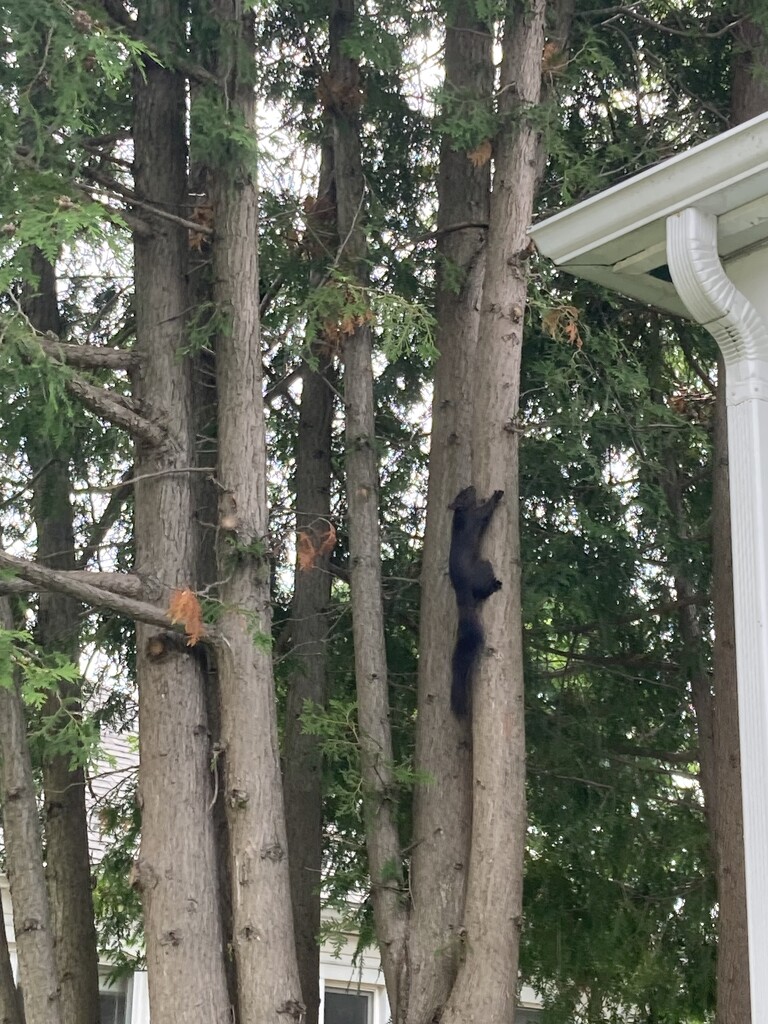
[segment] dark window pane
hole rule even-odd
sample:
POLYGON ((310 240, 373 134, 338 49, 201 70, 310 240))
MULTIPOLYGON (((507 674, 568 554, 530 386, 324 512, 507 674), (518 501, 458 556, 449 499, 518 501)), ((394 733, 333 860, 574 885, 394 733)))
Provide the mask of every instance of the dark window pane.
POLYGON ((100 1014, 101 1024, 126 1024, 126 997, 125 993, 117 992, 106 992, 102 991, 100 994, 100 1014))
POLYGON ((369 995, 365 993, 359 993, 354 991, 344 992, 326 989, 324 1000, 324 1016, 325 1024, 368 1024, 369 995))

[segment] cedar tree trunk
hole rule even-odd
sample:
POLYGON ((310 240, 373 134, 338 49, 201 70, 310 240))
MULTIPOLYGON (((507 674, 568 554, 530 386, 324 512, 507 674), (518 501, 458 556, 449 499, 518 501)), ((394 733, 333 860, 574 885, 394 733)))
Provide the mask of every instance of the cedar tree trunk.
MULTIPOLYGON (((470 482, 472 465, 471 433, 472 393, 490 197, 490 160, 478 165, 446 135, 442 140, 438 184, 438 281, 436 303, 438 360, 435 371, 427 511, 422 573, 418 708, 416 724, 416 765, 430 780, 417 785, 414 798, 414 847, 411 862, 411 884, 416 897, 411 913, 409 940, 409 993, 405 1018, 414 1024, 427 1024, 448 998, 458 967, 461 950, 461 930, 472 821, 471 740, 468 720, 460 721, 452 714, 449 702, 452 646, 456 617, 456 600, 447 575, 452 513, 447 508, 458 492, 470 482), (450 286, 457 274, 461 283, 457 290, 450 286)), ((473 2, 464 2, 453 8, 446 29, 445 62, 445 109, 449 115, 466 106, 490 104, 492 84, 492 36, 488 25, 477 19, 473 2)))
POLYGON ((483 547, 504 587, 482 606, 486 643, 475 674, 472 710, 473 784, 472 839, 464 920, 464 957, 443 1018, 444 1024, 504 1024, 514 1018, 522 908, 523 861, 526 835, 524 703, 518 504, 518 439, 517 424, 523 320, 527 291, 528 226, 531 220, 540 159, 539 136, 526 113, 540 101, 545 0, 510 0, 503 39, 499 103, 500 128, 494 143, 494 173, 478 343, 475 353, 472 438, 472 482, 483 499, 499 488, 506 494, 491 522, 483 547))
MULTIPOLYGON (((297 561, 291 615, 292 667, 286 708, 284 789, 296 950, 307 1024, 316 1024, 319 1007, 319 930, 321 926, 321 872, 323 865, 323 755, 319 738, 303 731, 300 718, 307 702, 325 708, 327 692, 329 609, 331 601, 331 578, 328 554, 316 556, 313 566, 302 568, 297 561)), ((296 528, 317 542, 329 528, 331 476, 331 422, 333 411, 333 395, 326 371, 314 371, 306 363, 302 371, 301 405, 296 450, 296 528)))
MULTIPOLYGON (((185 648, 174 636, 137 622, 137 675, 139 686, 140 751, 141 849, 133 874, 143 897, 151 1015, 156 1022, 229 1024, 231 1017, 223 965, 224 946, 219 915, 216 858, 210 804, 212 799, 211 758, 203 683, 204 673, 193 648, 185 648)), ((187 469, 194 465, 195 453, 190 359, 183 354, 187 305, 187 232, 157 217, 151 234, 135 236, 136 352, 135 396, 145 416, 164 431, 160 444, 142 437, 136 445, 136 476, 146 476, 135 484, 136 568, 153 582, 157 597, 167 604, 171 588, 196 589, 196 533, 193 526, 194 492, 187 469), (163 470, 183 470, 165 476, 163 470)), ((142 200, 183 216, 186 196, 185 91, 183 78, 149 60, 135 80, 135 191, 142 200)), ((140 28, 150 39, 159 30, 183 43, 182 10, 171 0, 147 0, 140 7, 140 28)))
MULTIPOLYGON (((388 682, 381 582, 378 469, 375 436, 371 330, 365 322, 344 337, 345 463, 349 519, 350 585, 366 835, 375 924, 393 1019, 398 1020, 400 995, 404 990, 406 917, 400 844, 393 802, 392 746, 388 702, 388 682)), ((365 238, 362 226, 364 198, 359 111, 363 100, 357 60, 346 55, 345 42, 355 27, 355 0, 332 0, 329 35, 330 59, 325 104, 333 122, 338 234, 344 247, 337 257, 337 267, 362 285, 365 281, 365 238)))
MULTIPOLYGON (((327 696, 326 674, 331 580, 327 554, 318 556, 312 568, 303 568, 297 563, 292 604, 291 641, 293 667, 289 679, 285 722, 283 779, 295 939, 302 994, 306 1009, 306 1024, 317 1024, 320 998, 318 936, 320 931, 323 803, 322 754, 319 737, 304 733, 300 718, 307 702, 324 707, 327 696)), ((330 506, 332 393, 326 371, 315 371, 306 363, 302 372, 302 393, 296 451, 296 529, 306 531, 310 537, 319 539, 329 527, 330 506)))
MULTIPOLYGON (((727 433, 724 366, 720 359, 713 437, 712 590, 714 620, 713 691, 711 714, 713 783, 711 793, 713 804, 708 820, 712 831, 718 899, 717 1024, 749 1024, 751 1017, 749 966, 747 943, 747 917, 737 684, 727 433)), ((703 768, 704 746, 711 738, 705 733, 700 738, 703 768)))
MULTIPOLYGON (((73 1024, 99 1024, 98 954, 93 910, 83 765, 71 768, 68 754, 44 755, 42 767, 46 847, 46 872, 63 1018, 73 1024)), ((33 480, 33 508, 37 538, 37 562, 50 568, 69 571, 76 568, 68 452, 56 450, 43 436, 30 436, 25 445, 33 480)), ((75 666, 79 659, 79 603, 55 591, 41 591, 39 596, 36 637, 45 652, 64 654, 75 666)), ((24 310, 36 332, 60 334, 55 268, 36 250, 32 256, 32 269, 38 279, 33 293, 24 302, 24 310)), ((67 716, 80 714, 80 686, 62 682, 46 701, 42 714, 54 716, 64 702, 67 716)))
MULTIPOLYGON (((294 926, 299 971, 307 1024, 317 1024, 320 999, 319 935, 321 920, 321 887, 323 803, 322 752, 319 737, 304 733, 300 718, 307 702, 324 707, 327 697, 327 651, 331 589, 328 553, 322 553, 322 541, 330 527, 331 450, 333 399, 327 348, 318 342, 312 347, 317 369, 305 361, 302 371, 302 392, 295 452, 296 468, 296 535, 303 531, 317 553, 312 567, 302 566, 297 557, 291 613, 292 669, 289 678, 285 719, 283 780, 294 926)), ((322 145, 317 204, 327 203, 328 213, 335 219, 332 139, 326 139, 322 145)), ((312 270, 310 284, 318 285, 322 270, 312 270)))
MULTIPOLYGON (((696 607, 695 588, 682 565, 674 565, 674 586, 680 607, 679 624, 687 664, 699 746, 700 776, 718 898, 717 1024, 750 1024, 750 1004, 743 828, 740 777, 740 757, 732 571, 725 387, 718 386, 715 401, 712 464, 712 589, 714 636, 712 672, 704 662, 704 628, 696 607)), ((683 538, 687 535, 681 475, 674 454, 670 452, 661 481, 672 519, 683 538)), ((656 402, 664 403, 659 370, 654 386, 656 402)), ((661 360, 661 340, 655 339, 657 369, 661 360)), ((724 364, 719 360, 719 380, 724 383, 724 364)))
MULTIPOLYGON (((0 802, 2 806, 6 869, 10 887, 20 985, 22 990, 25 1024, 66 1024, 62 1012, 42 854, 42 847, 33 773, 26 733, 26 718, 15 671, 6 660, 0 665, 3 681, 0 690, 0 802)), ((14 625, 8 598, 0 596, 0 628, 10 630, 14 625)))
MULTIPOLYGON (((713 550, 713 578, 712 583, 714 622, 712 731, 714 776, 714 814, 710 817, 717 875, 718 905, 717 1024, 748 1024, 751 1018, 741 780, 731 541, 728 447, 724 365, 720 359, 714 421, 712 542, 713 550)), ((768 45, 764 28, 746 16, 734 29, 734 55, 731 98, 731 123, 736 125, 768 110, 768 45)))
MULTIPOLYGON (((213 250, 214 298, 226 326, 217 337, 216 358, 219 405, 219 573, 222 610, 218 623, 222 639, 217 651, 225 792, 231 857, 233 947, 238 985, 238 1024, 282 1024, 303 1018, 293 927, 271 651, 271 617, 265 438, 259 317, 258 238, 258 197, 255 178, 255 152, 247 144, 238 151, 233 143, 230 165, 210 171, 211 193, 216 229, 213 250)), ((221 101, 230 104, 233 120, 254 132, 255 100, 252 79, 254 15, 241 13, 237 0, 215 0, 212 8, 219 24, 221 101)))

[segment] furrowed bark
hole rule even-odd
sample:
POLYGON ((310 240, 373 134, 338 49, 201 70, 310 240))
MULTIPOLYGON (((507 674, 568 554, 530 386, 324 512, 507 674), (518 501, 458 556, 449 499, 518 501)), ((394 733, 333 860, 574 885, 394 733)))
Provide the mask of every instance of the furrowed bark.
POLYGON ((49 335, 36 337, 37 342, 43 350, 52 360, 76 367, 88 369, 106 368, 120 370, 129 370, 135 365, 135 353, 131 350, 117 348, 106 346, 82 345, 61 343, 49 335))
MULTIPOLYGON (((285 718, 283 779, 293 913, 299 975, 306 1011, 306 1024, 316 1024, 319 1014, 320 990, 319 934, 321 921, 321 889, 323 804, 322 753, 319 737, 304 733, 300 718, 307 702, 324 707, 327 697, 327 650, 331 580, 328 554, 318 557, 313 568, 302 568, 297 558, 291 611, 292 669, 289 678, 285 718)), ((331 430, 334 401, 329 378, 332 371, 322 345, 313 346, 318 365, 316 370, 305 361, 302 371, 302 392, 295 452, 296 466, 296 530, 318 539, 330 528, 331 430)), ((323 144, 317 197, 331 197, 333 180, 333 143, 328 138, 323 144)), ((311 284, 318 285, 320 270, 312 270, 311 284)))
POLYGON ((166 439, 165 430, 140 414, 133 409, 129 400, 118 394, 113 394, 77 376, 72 376, 66 382, 67 390, 92 412, 110 421, 128 432, 138 441, 150 446, 162 446, 166 439))
MULTIPOLYGON (((74 1024, 99 1024, 98 958, 92 895, 85 797, 84 766, 71 767, 69 754, 44 755, 42 763, 46 849, 46 871, 63 1019, 74 1024)), ((68 451, 55 449, 44 437, 30 436, 24 445, 33 477, 33 509, 37 538, 37 560, 51 569, 70 571, 76 566, 68 451)), ((62 653, 74 665, 78 664, 80 606, 66 595, 53 591, 39 592, 36 636, 45 653, 62 653)), ((34 294, 25 298, 23 305, 32 326, 42 334, 47 331, 59 332, 55 269, 37 250, 31 260, 38 281, 34 294)), ((63 702, 69 715, 81 715, 81 685, 61 681, 45 702, 42 714, 54 717, 63 702)))
MULTIPOLYGON (((320 998, 319 934, 320 930, 323 804, 322 753, 319 737, 305 733, 300 719, 307 702, 323 707, 327 698, 326 672, 331 576, 328 570, 329 555, 319 557, 311 569, 303 569, 297 564, 291 613, 292 659, 296 667, 290 673, 285 722, 283 785, 284 789, 294 925, 299 972, 306 1011, 306 1024, 317 1024, 320 998)), ((305 365, 296 451, 296 530, 327 530, 330 520, 331 438, 333 398, 325 370, 316 371, 305 365)))
MULTIPOLYGON (((1 667, 11 675, 7 685, 0 685, 0 801, 3 811, 3 830, 7 873, 10 885, 16 946, 23 1000, 25 1024, 66 1024, 62 1011, 42 853, 42 847, 33 773, 26 733, 26 720, 17 675, 8 663, 1 667)), ((0 598, 0 628, 13 630, 14 624, 8 598, 0 598)))
POLYGON ((512 0, 508 7, 503 43, 499 103, 501 123, 494 147, 495 166, 479 332, 483 342, 476 349, 472 469, 472 480, 482 497, 500 488, 506 493, 486 535, 485 550, 504 588, 482 607, 487 646, 475 672, 472 717, 473 743, 473 828, 464 922, 466 941, 463 961, 443 1018, 444 1024, 502 1023, 514 1018, 522 908, 522 885, 526 827, 522 624, 518 508, 518 437, 516 427, 519 393, 521 346, 527 284, 527 228, 531 220, 540 156, 538 134, 526 114, 540 99, 545 0, 512 0))
MULTIPOLYGON (((203 239, 189 251, 189 304, 195 315, 202 333, 202 340, 193 355, 193 394, 197 455, 200 465, 216 466, 218 451, 218 390, 216 376, 216 354, 215 321, 206 329, 206 310, 214 311, 213 272, 210 242, 203 239)), ((195 475, 195 522, 197 534, 199 585, 212 596, 217 596, 218 564, 217 552, 219 491, 214 469, 210 474, 195 475)), ((216 753, 213 764, 215 799, 212 807, 219 876, 219 912, 225 941, 229 943, 232 932, 232 890, 228 825, 220 754, 216 753)), ((195 137, 199 106, 210 98, 209 89, 191 80, 189 84, 190 121, 191 126, 190 149, 196 158, 190 160, 188 189, 190 206, 210 206, 208 147, 195 137)), ((210 45, 211 14, 209 0, 193 0, 190 6, 190 53, 209 69, 215 68, 215 54, 210 45)), ((210 734, 215 752, 221 751, 220 695, 217 657, 209 658, 204 682, 210 734)), ((234 1008, 238 1003, 235 958, 230 954, 225 959, 225 970, 230 1001, 234 1008)), ((217 80, 211 69, 211 81, 217 80)))
MULTIPOLYGON (((416 765, 430 780, 417 785, 414 798, 414 848, 411 861, 411 884, 416 897, 411 913, 409 941, 409 993, 406 1019, 414 1024, 431 1021, 450 993, 462 951, 460 939, 472 820, 471 741, 468 720, 458 720, 449 707, 452 644, 445 639, 455 635, 456 601, 447 574, 451 516, 448 505, 471 480, 471 383, 473 379, 485 254, 486 227, 470 227, 441 234, 442 229, 457 224, 489 224, 490 162, 477 167, 463 150, 455 149, 449 136, 442 138, 438 187, 438 237, 437 346, 441 354, 435 369, 427 515, 423 557, 418 706, 416 725, 416 765), (457 291, 447 283, 458 271, 461 283, 457 291)), ((475 18, 475 4, 465 2, 452 9, 446 29, 445 82, 446 106, 490 104, 493 72, 491 55, 492 39, 488 26, 475 18)))
MULTIPOLYGON (((283 1024, 302 1021, 303 1011, 295 948, 271 650, 271 619, 265 437, 259 316, 258 219, 255 154, 246 148, 237 153, 232 166, 212 168, 209 177, 216 229, 213 251, 214 299, 226 325, 216 338, 216 364, 219 401, 218 428, 219 529, 220 629, 223 639, 218 652, 218 666, 225 802, 229 828, 233 945, 238 987, 238 1024, 283 1024)), ((252 76, 254 33, 253 14, 241 14, 237 0, 214 0, 213 9, 219 25, 219 67, 223 93, 238 124, 254 132, 255 104, 252 76)))
MULTIPOLYGON (((223 964, 225 954, 218 907, 218 876, 211 814, 211 760, 202 670, 196 657, 137 622, 137 677, 139 682, 141 849, 133 874, 143 897, 151 1016, 156 1022, 230 1024, 231 1016, 223 964)), ((154 576, 165 595, 171 587, 196 589, 196 546, 194 491, 189 473, 152 476, 160 471, 194 465, 195 446, 190 359, 180 354, 185 345, 187 246, 187 230, 166 219, 157 222, 153 236, 135 235, 136 341, 135 393, 148 417, 164 420, 168 436, 159 448, 138 441, 136 460, 135 525, 137 567, 154 576)), ((135 189, 139 198, 181 215, 186 205, 185 87, 182 78, 149 60, 135 80, 135 189)), ((185 46, 181 7, 170 0, 145 0, 139 7, 139 28, 150 37, 159 32, 185 46)))
POLYGON ((730 124, 737 125, 768 110, 768 43, 764 25, 750 17, 750 8, 755 9, 747 0, 737 0, 734 13, 743 14, 733 28, 733 42, 734 52, 731 83, 730 124))
MULTIPOLYGON (((395 791, 392 774, 392 751, 381 581, 378 471, 375 438, 371 330, 365 323, 344 339, 345 466, 349 515, 350 581, 366 836, 375 920, 387 989, 394 1019, 398 1019, 400 994, 405 992, 405 946, 407 915, 404 906, 402 859, 394 807, 395 791)), ((362 99, 357 61, 345 55, 344 44, 355 26, 355 0, 332 0, 329 37, 330 55, 328 113, 332 117, 337 201, 337 231, 343 247, 336 265, 360 283, 365 283, 365 237, 362 229, 364 189, 359 132, 359 109, 362 99)))

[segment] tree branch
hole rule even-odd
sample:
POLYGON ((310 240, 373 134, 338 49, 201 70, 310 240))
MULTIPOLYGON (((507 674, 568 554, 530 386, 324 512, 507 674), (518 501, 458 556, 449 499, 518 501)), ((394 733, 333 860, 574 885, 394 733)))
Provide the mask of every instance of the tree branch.
MULTIPOLYGON (((132 38, 141 40, 153 46, 155 52, 157 52, 156 41, 147 39, 139 33, 136 23, 131 17, 121 0, 101 0, 104 12, 132 38)), ((178 54, 172 54, 160 53, 159 55, 163 60, 168 59, 172 67, 189 77, 204 83, 218 83, 217 77, 205 68, 178 54)))
POLYGON ((122 397, 111 393, 100 387, 91 384, 78 376, 73 376, 66 381, 66 388, 95 414, 103 416, 114 424, 123 428, 135 438, 142 440, 155 447, 160 447, 166 440, 166 431, 140 415, 127 405, 127 400, 122 397))
POLYGON ((129 480, 133 472, 132 465, 124 473, 120 482, 99 519, 91 525, 86 542, 76 564, 79 569, 86 569, 89 561, 104 541, 105 536, 120 516, 124 503, 130 492, 129 480))
POLYGON ((293 383, 300 379, 302 370, 300 366, 288 372, 276 383, 266 390, 264 397, 265 404, 271 405, 279 398, 285 396, 293 383))
POLYGON ((198 234, 210 237, 214 232, 212 228, 202 223, 176 215, 155 205, 139 199, 132 191, 114 179, 90 169, 83 172, 97 183, 98 187, 85 185, 79 186, 88 192, 92 190, 104 192, 112 198, 124 203, 144 209, 156 216, 186 228, 198 234))
MULTIPOLYGON (((159 447, 166 441, 166 431, 139 414, 131 399, 92 384, 74 372, 65 379, 65 388, 93 412, 104 417, 127 431, 135 438, 140 439, 155 447, 159 447)), ((26 315, 20 304, 16 302, 19 314, 43 350, 46 351, 45 336, 39 333, 26 315)), ((61 361, 57 354, 50 354, 49 359, 59 365, 61 361)), ((50 345, 59 345, 60 343, 47 339, 50 345)))
POLYGON ((109 608, 131 619, 140 621, 176 632, 182 632, 182 627, 174 625, 167 614, 154 604, 117 593, 113 588, 117 586, 116 578, 119 574, 97 574, 86 572, 71 572, 52 570, 28 560, 19 558, 0 551, 0 569, 9 570, 28 583, 34 584, 36 589, 57 591, 96 608, 109 608))
MULTIPOLYGON (((124 573, 95 572, 80 570, 57 571, 75 583, 81 583, 122 596, 141 600, 145 592, 145 586, 142 580, 134 574, 124 573)), ((10 579, 0 579, 0 594, 17 594, 21 595, 37 592, 40 588, 39 582, 34 582, 28 579, 22 579, 17 577, 10 579)), ((52 587, 42 589, 57 589, 52 587)))
POLYGON ((52 335, 36 335, 37 341, 47 356, 52 359, 70 366, 89 369, 105 368, 127 370, 135 364, 135 354, 130 350, 119 349, 109 346, 84 345, 63 343, 52 335))

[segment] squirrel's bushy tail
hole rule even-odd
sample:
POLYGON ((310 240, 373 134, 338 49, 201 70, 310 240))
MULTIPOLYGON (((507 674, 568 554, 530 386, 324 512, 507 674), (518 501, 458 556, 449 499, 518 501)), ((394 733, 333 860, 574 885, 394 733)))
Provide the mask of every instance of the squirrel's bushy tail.
POLYGON ((470 676, 474 663, 483 643, 483 633, 476 609, 460 606, 457 638, 452 661, 451 709, 459 717, 464 717, 468 714, 470 676))

